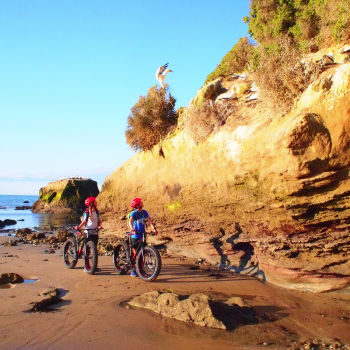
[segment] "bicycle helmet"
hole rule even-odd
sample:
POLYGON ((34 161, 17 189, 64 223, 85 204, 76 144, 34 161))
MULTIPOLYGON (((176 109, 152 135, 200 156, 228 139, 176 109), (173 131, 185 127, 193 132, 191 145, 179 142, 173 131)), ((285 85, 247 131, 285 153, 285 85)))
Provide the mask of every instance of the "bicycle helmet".
POLYGON ((86 197, 85 204, 87 208, 91 203, 95 202, 96 198, 94 197, 88 197, 87 199, 86 197))
POLYGON ((130 204, 133 209, 142 202, 142 198, 134 198, 131 202, 131 204, 130 204))

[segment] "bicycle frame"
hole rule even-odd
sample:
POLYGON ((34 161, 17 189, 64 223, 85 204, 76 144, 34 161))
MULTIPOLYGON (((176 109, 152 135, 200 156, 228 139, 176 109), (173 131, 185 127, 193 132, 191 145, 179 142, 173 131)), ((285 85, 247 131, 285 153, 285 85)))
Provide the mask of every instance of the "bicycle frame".
POLYGON ((74 233, 74 238, 76 245, 77 256, 79 259, 82 255, 87 242, 89 237, 89 232, 86 233, 85 231, 96 231, 96 229, 81 229, 74 233))
POLYGON ((135 261, 136 258, 140 251, 141 249, 141 253, 143 257, 143 248, 146 244, 147 246, 146 238, 147 232, 143 233, 142 238, 140 238, 140 240, 138 244, 134 249, 135 249, 135 253, 134 255, 132 250, 131 243, 131 232, 126 232, 126 237, 125 242, 127 243, 129 250, 129 264, 130 266, 134 265, 135 261))

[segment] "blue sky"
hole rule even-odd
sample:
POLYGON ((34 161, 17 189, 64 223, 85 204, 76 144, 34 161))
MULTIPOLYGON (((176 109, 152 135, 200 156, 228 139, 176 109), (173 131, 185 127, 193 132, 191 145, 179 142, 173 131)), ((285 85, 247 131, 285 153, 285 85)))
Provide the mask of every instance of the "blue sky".
POLYGON ((249 11, 249 0, 222 0, 217 3, 207 0, 168 1, 70 0, 14 0, 1 2, 0 23, 0 146, 1 157, 0 176, 0 194, 38 194, 40 187, 45 186, 48 182, 71 176, 89 177, 101 183, 105 177, 135 154, 125 142, 125 132, 130 109, 138 100, 141 95, 145 96, 149 88, 156 84, 155 72, 159 66, 167 62, 174 73, 169 73, 166 80, 170 87, 171 94, 177 99, 176 108, 186 106, 222 58, 240 38, 246 35, 247 28, 242 19, 249 11))

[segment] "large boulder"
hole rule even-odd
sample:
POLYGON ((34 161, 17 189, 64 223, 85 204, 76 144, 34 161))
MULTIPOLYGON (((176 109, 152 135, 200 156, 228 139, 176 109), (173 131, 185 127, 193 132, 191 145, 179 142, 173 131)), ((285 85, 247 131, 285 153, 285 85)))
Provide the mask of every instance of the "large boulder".
POLYGON ((233 329, 242 324, 252 324, 257 323, 256 312, 246 304, 244 300, 238 297, 233 297, 225 301, 219 301, 211 299, 205 294, 200 293, 189 295, 181 295, 171 292, 151 291, 135 297, 127 302, 130 306, 148 309, 165 317, 171 318, 188 323, 193 323, 200 326, 205 327, 223 329, 233 329))
POLYGON ((58 214, 79 213, 85 206, 84 201, 87 197, 92 196, 96 197, 99 193, 97 182, 91 179, 81 178, 69 178, 52 182, 47 185, 47 186, 40 189, 39 200, 34 203, 32 207, 32 212, 43 213, 53 213, 58 214))

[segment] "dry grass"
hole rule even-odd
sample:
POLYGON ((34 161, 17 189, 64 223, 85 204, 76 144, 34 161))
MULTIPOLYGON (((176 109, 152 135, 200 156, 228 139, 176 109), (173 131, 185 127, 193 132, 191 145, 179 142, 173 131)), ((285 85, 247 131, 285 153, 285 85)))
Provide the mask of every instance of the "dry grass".
POLYGON ((188 116, 184 122, 184 127, 190 134, 195 142, 198 143, 202 142, 209 137, 209 135, 219 129, 225 122, 228 116, 227 113, 220 113, 219 109, 210 101, 205 101, 202 105, 198 106, 193 106, 188 116))
POLYGON ((261 50, 260 55, 260 65, 257 71, 253 74, 253 78, 259 88, 259 97, 265 105, 277 114, 284 114, 291 110, 296 99, 305 90, 308 85, 318 77, 320 73, 320 69, 317 65, 310 62, 306 64, 302 63, 302 57, 301 53, 295 46, 291 40, 285 37, 279 41, 277 48, 275 50, 265 51, 261 50))
POLYGON ((177 116, 175 110, 175 99, 162 88, 158 89, 154 86, 150 88, 146 97, 141 96, 138 102, 132 107, 131 112, 128 118, 128 126, 126 132, 126 142, 135 150, 149 150, 158 143, 172 130, 174 129, 177 123, 177 116))

